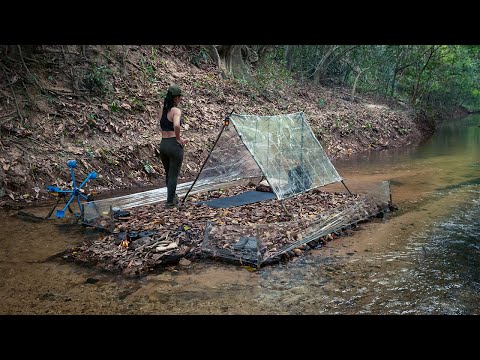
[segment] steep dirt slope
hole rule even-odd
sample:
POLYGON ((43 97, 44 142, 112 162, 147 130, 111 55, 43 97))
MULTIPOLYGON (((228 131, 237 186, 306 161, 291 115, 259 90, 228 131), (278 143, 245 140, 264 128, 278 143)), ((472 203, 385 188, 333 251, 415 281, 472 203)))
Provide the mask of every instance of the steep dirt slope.
POLYGON ((331 158, 341 157, 365 150, 404 146, 420 140, 423 135, 417 126, 412 112, 398 104, 390 105, 369 96, 359 95, 354 103, 349 100, 348 89, 271 81, 269 85, 259 89, 231 79, 222 79, 219 70, 204 56, 200 46, 126 46, 61 46, 46 45, 31 47, 1 46, 0 69, 0 206, 14 201, 18 204, 50 198, 45 189, 46 185, 67 186, 70 180, 67 159, 77 159, 76 175, 82 179, 90 170, 96 170, 100 177, 89 184, 90 189, 102 191, 142 186, 162 186, 164 173, 157 150, 161 137, 158 124, 166 88, 173 83, 180 85, 186 94, 182 103, 185 137, 191 139, 185 150, 185 158, 180 181, 194 178, 221 128, 223 119, 230 111, 263 115, 304 111, 316 135, 331 158))

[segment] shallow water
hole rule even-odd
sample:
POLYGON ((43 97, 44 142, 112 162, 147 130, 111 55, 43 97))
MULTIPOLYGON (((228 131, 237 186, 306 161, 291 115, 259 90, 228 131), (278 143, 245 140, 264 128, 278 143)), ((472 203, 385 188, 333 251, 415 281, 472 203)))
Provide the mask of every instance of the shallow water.
MULTIPOLYGON (((480 116, 471 116, 459 122, 444 125, 427 143, 418 147, 374 152, 334 164, 348 187, 369 181, 390 180, 393 201, 400 208, 385 219, 376 219, 364 224, 350 236, 341 237, 316 250, 287 263, 264 267, 253 273, 242 267, 210 261, 198 261, 186 266, 173 266, 161 273, 149 275, 139 279, 128 279, 93 268, 86 268, 51 257, 81 242, 87 237, 94 239, 101 235, 92 229, 62 223, 58 220, 35 222, 19 219, 14 211, 0 211, 0 314, 319 314, 480 314, 480 282, 480 116)), ((27 209, 40 216, 48 213, 49 208, 27 209)))

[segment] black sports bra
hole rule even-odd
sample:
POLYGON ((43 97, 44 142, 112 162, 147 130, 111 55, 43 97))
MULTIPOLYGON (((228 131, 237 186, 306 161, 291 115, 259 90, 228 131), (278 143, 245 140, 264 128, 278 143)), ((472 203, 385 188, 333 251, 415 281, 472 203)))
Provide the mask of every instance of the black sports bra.
POLYGON ((169 121, 167 117, 167 111, 163 112, 160 122, 160 127, 162 131, 174 131, 174 129, 173 122, 169 121))

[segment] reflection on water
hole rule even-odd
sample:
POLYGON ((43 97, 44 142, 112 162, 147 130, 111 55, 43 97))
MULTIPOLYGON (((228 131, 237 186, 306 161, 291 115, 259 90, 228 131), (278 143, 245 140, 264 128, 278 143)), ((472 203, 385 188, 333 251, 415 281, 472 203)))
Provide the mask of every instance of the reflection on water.
POLYGON ((360 309, 360 313, 417 314, 480 314, 479 298, 480 292, 480 221, 480 186, 475 189, 467 190, 471 196, 467 197, 464 202, 452 208, 448 218, 440 218, 423 231, 410 236, 405 247, 380 255, 377 260, 387 263, 395 263, 389 271, 373 278, 373 283, 370 291, 379 295, 372 296, 372 300, 365 309, 360 309))
MULTIPOLYGON (((243 268, 214 262, 195 262, 187 266, 174 266, 159 274, 152 274, 140 279, 130 279, 56 260, 52 261, 50 257, 88 238, 93 239, 102 234, 76 226, 60 225, 56 222, 32 223, 16 218, 12 212, 0 212, 3 235, 0 239, 0 314, 41 314, 48 313, 71 314, 480 314, 480 164, 480 116, 471 116, 459 122, 444 124, 435 135, 419 147, 387 150, 365 154, 334 164, 345 182, 390 180, 393 199, 400 209, 385 221, 373 221, 364 225, 353 236, 340 238, 289 263, 265 267, 256 272, 250 272, 243 268)), ((50 209, 33 209, 37 215, 44 215, 50 209)))
MULTIPOLYGON (((366 172, 370 169, 378 169, 384 166, 389 169, 383 172, 392 176, 392 193, 405 191, 409 193, 408 198, 414 196, 419 199, 416 209, 427 206, 429 201, 448 205, 447 210, 435 217, 422 229, 409 236, 405 242, 405 246, 380 255, 374 260, 391 264, 392 269, 372 277, 371 300, 363 309, 359 309, 360 313, 402 313, 479 314, 480 276, 480 162, 480 117, 476 115, 467 118, 460 122, 444 124, 433 137, 420 147, 404 152, 397 150, 369 155, 353 160, 351 169, 355 172, 366 172), (408 166, 406 172, 400 171, 404 166, 408 166)), ((341 165, 346 171, 351 164, 344 161, 341 165)))
POLYGON ((380 151, 372 151, 362 154, 354 155, 349 159, 336 161, 334 166, 347 167, 355 171, 361 170, 365 172, 365 166, 374 171, 379 170, 384 167, 401 168, 408 167, 413 164, 419 166, 433 164, 438 164, 453 165, 451 169, 458 169, 459 166, 465 166, 476 167, 480 166, 480 149, 479 145, 480 141, 480 115, 472 115, 462 120, 454 122, 446 122, 438 128, 435 134, 419 147, 415 147, 392 149, 380 151), (450 164, 453 161, 456 165, 450 164))

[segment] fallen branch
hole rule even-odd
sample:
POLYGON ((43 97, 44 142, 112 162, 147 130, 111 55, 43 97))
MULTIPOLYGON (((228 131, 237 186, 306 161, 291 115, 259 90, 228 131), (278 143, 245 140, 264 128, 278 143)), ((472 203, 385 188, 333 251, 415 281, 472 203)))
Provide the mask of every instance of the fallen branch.
POLYGON ((114 64, 115 62, 115 61, 103 52, 101 54, 109 61, 114 64))
POLYGON ((23 125, 25 121, 20 111, 17 100, 13 87, 14 86, 11 86, 11 90, 14 98, 14 102, 16 107, 17 113, 21 120, 21 121, 23 125))
POLYGON ((125 76, 126 76, 127 72, 126 65, 126 61, 128 53, 130 50, 131 49, 127 46, 122 59, 122 75, 125 76))
POLYGON ((62 96, 73 96, 78 97, 85 96, 82 94, 75 94, 72 90, 72 92, 61 90, 50 88, 45 88, 43 89, 53 94, 59 95, 62 96))
POLYGON ((16 111, 15 110, 11 112, 11 113, 3 115, 0 116, 0 120, 1 119, 5 117, 9 117, 15 113, 16 111))
POLYGON ((17 112, 15 110, 14 112, 10 114, 5 116, 6 118, 2 120, 0 120, 0 127, 5 127, 3 128, 8 129, 3 125, 13 118, 12 115, 13 115, 17 112))
POLYGON ((158 240, 153 243, 149 245, 147 244, 142 245, 135 249, 135 252, 139 252, 141 250, 146 249, 150 249, 156 246, 157 246, 157 244, 165 240, 158 240))
POLYGON ((140 71, 142 71, 142 70, 138 65, 127 59, 127 62, 134 66, 136 68, 140 71))
POLYGON ((33 138, 23 139, 18 139, 18 138, 14 141, 22 141, 22 140, 29 143, 33 143, 32 142, 40 146, 44 145, 43 144, 43 143, 33 138))
POLYGON ((36 59, 30 58, 26 56, 24 56, 24 59, 32 62, 38 63, 40 62, 36 59))
POLYGON ((36 77, 31 73, 24 60, 22 52, 21 47, 20 45, 17 45, 19 52, 20 57, 23 65, 28 73, 34 81, 39 88, 43 91, 43 89, 41 85, 40 85, 36 79, 36 77))
POLYGON ((69 54, 80 55, 80 53, 73 51, 64 50, 62 45, 62 49, 44 48, 43 47, 42 51, 53 53, 60 53, 64 54, 68 53, 69 54))
POLYGON ((46 114, 48 115, 46 116, 50 116, 51 115, 60 117, 63 115, 57 112, 50 112, 46 114))
POLYGON ((21 82, 24 88, 28 98, 29 98, 30 102, 32 102, 39 111, 41 112, 42 110, 38 105, 36 101, 33 99, 29 93, 27 88, 23 81, 21 82))
POLYGON ((63 45, 61 45, 61 50, 64 58, 64 62, 67 63, 68 63, 67 60, 65 50, 63 45))
POLYGON ((22 146, 14 141, 12 141, 10 142, 21 150, 25 152, 25 153, 30 155, 31 157, 32 155, 32 153, 31 153, 22 146))
POLYGON ((0 93, 2 93, 2 95, 3 95, 7 98, 11 100, 13 100, 13 98, 2 90, 0 88, 0 93))
POLYGON ((94 104, 87 95, 83 94, 82 96, 92 105, 94 105, 94 104))
POLYGON ((120 78, 125 87, 125 90, 131 95, 135 97, 136 97, 136 94, 133 90, 132 92, 130 85, 129 87, 124 78, 125 77, 122 77, 120 78))

